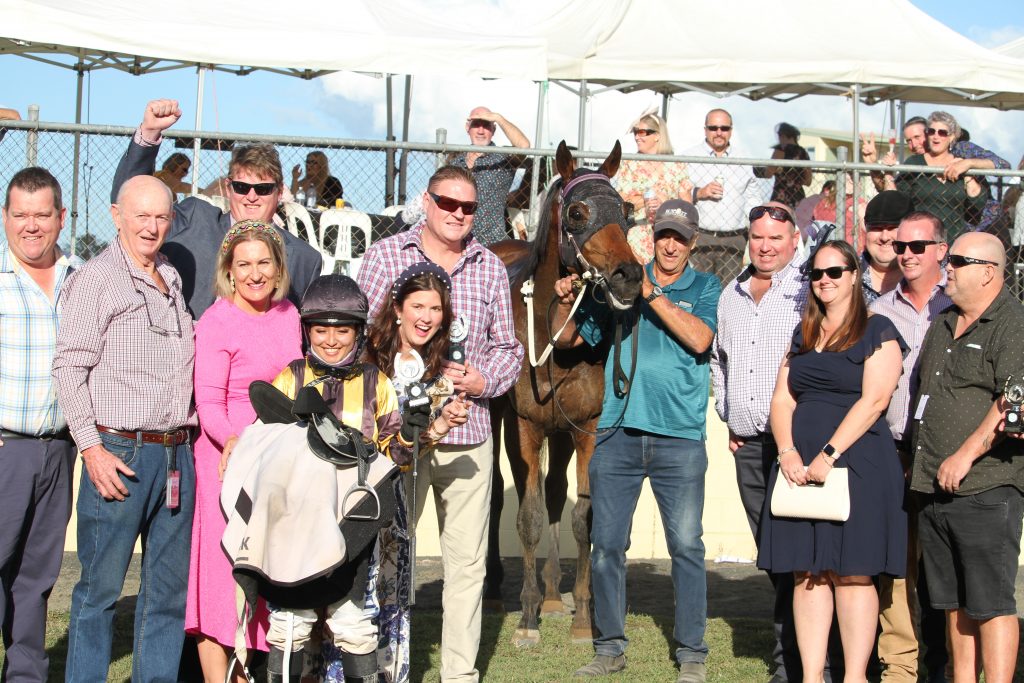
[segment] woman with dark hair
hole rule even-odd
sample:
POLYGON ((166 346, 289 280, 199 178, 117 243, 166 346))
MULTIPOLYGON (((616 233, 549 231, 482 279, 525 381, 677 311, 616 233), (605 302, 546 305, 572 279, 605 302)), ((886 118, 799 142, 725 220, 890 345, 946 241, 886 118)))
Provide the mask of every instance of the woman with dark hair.
MULTIPOLYGON (((771 200, 781 202, 793 207, 805 198, 804 186, 810 185, 812 180, 812 173, 810 168, 776 167, 768 167, 765 171, 763 177, 775 179, 771 200)), ((776 127, 778 142, 773 148, 772 159, 799 160, 809 160, 809 154, 803 147, 798 144, 800 132, 794 125, 783 122, 776 127)))
POLYGON ((844 241, 828 241, 810 259, 811 292, 799 327, 795 331, 790 352, 780 368, 771 405, 770 424, 779 449, 778 464, 772 468, 768 486, 770 492, 781 475, 789 487, 824 483, 834 468, 848 468, 850 513, 845 523, 772 516, 770 495, 765 499, 758 566, 773 573, 794 572, 795 582, 793 612, 805 683, 818 683, 822 680, 834 600, 844 652, 846 681, 864 681, 878 623, 878 596, 872 578, 882 573, 902 577, 906 567, 907 518, 902 508, 904 484, 900 463, 884 414, 899 378, 906 347, 892 322, 883 316, 868 314, 862 292, 859 261, 852 247, 844 241))

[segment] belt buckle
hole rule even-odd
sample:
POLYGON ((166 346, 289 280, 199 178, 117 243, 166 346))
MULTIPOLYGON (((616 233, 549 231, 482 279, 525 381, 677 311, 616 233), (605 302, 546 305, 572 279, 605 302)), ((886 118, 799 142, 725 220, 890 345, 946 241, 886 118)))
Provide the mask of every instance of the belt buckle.
POLYGON ((164 432, 162 436, 162 444, 164 447, 168 447, 176 445, 175 441, 177 436, 177 432, 176 431, 172 432, 164 432))

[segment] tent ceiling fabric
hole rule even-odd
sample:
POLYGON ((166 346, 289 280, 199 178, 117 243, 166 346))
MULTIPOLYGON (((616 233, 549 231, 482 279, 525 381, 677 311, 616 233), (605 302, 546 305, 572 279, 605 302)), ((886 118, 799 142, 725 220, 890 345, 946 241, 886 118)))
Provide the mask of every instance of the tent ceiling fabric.
POLYGON ((178 0, 169 9, 133 0, 93 0, 85 3, 62 0, 1 0, 0 54, 17 54, 53 62, 60 53, 82 59, 88 68, 110 67, 138 73, 202 65, 239 73, 260 69, 308 78, 339 70, 420 75, 445 75, 543 80, 546 76, 544 39, 523 35, 498 35, 492 30, 483 37, 451 21, 452 15, 413 0, 357 1, 310 0, 294 5, 258 0, 178 0))

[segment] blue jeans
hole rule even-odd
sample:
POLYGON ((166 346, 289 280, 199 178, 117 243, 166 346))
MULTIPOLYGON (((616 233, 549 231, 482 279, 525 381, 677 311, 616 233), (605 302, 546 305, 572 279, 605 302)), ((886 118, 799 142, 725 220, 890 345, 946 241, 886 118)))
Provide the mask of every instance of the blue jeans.
POLYGON ((628 640, 624 633, 626 606, 626 559, 632 519, 645 477, 649 478, 661 515, 671 559, 675 601, 674 639, 677 643, 676 658, 679 663, 704 662, 709 650, 704 640, 707 606, 707 593, 702 534, 702 518, 707 457, 704 441, 659 436, 632 429, 620 429, 598 443, 589 466, 593 518, 592 533, 592 574, 595 620, 599 635, 594 641, 596 654, 614 656, 624 654, 628 640))
POLYGON ((124 502, 103 500, 83 468, 77 507, 78 555, 83 573, 73 591, 65 678, 68 683, 93 683, 106 680, 111 652, 113 614, 133 552, 135 541, 141 534, 143 551, 140 589, 135 609, 132 682, 176 682, 183 641, 185 601, 189 566, 195 487, 194 461, 190 444, 175 447, 177 466, 181 473, 180 504, 174 511, 165 507, 165 491, 169 449, 159 444, 151 444, 102 433, 103 447, 124 461, 137 475, 131 478, 121 477, 130 492, 124 502))

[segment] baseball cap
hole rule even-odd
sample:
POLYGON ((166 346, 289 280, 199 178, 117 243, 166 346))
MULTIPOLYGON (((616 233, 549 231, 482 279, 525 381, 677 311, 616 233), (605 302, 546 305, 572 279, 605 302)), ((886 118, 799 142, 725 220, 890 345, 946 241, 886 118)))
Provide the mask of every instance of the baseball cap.
POLYGON ((893 190, 887 190, 879 193, 872 199, 868 203, 865 210, 864 222, 867 227, 893 225, 898 225, 903 218, 914 211, 914 202, 912 198, 901 192, 893 190))
POLYGON ((684 200, 672 199, 662 203, 656 213, 653 228, 655 234, 662 230, 672 230, 688 241, 695 235, 699 224, 699 212, 693 204, 684 200))

